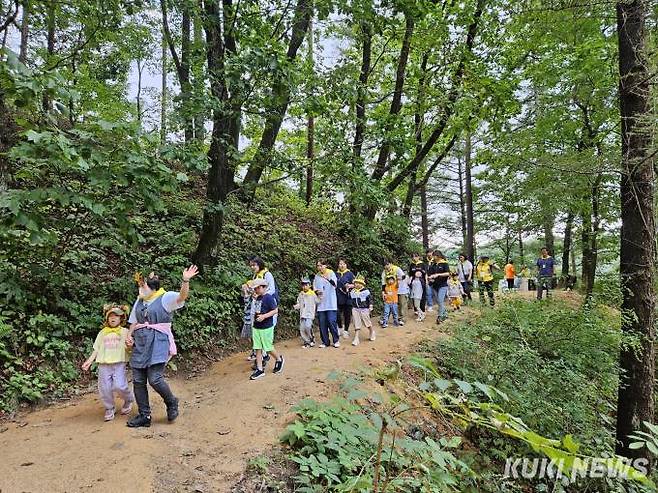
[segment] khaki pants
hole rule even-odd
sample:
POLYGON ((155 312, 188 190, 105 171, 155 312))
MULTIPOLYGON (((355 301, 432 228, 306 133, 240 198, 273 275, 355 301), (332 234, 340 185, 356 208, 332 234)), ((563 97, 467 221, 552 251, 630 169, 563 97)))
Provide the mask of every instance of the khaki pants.
POLYGON ((407 316, 408 308, 408 295, 406 294, 399 294, 398 297, 398 304, 399 320, 404 322, 407 316))
POLYGON ((352 308, 352 322, 353 320, 355 330, 359 331, 362 327, 371 328, 372 326, 369 309, 352 308))

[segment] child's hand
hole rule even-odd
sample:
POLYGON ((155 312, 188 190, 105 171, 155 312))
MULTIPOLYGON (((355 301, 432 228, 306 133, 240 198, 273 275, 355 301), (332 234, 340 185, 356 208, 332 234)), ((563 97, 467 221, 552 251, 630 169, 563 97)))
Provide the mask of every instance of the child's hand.
POLYGON ((126 342, 125 340, 126 347, 130 348, 133 347, 134 343, 134 340, 132 336, 131 335, 127 335, 126 338, 126 342))
POLYGON ((91 366, 92 362, 90 361, 85 361, 82 365, 81 367, 84 372, 85 370, 85 372, 89 370, 91 366))

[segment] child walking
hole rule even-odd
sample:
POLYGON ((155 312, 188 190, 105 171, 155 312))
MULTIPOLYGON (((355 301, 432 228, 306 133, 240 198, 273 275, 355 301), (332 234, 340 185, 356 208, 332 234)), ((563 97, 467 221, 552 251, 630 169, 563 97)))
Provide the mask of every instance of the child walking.
POLYGON ((126 338, 129 330, 125 327, 129 306, 104 305, 104 317, 105 321, 104 328, 98 333, 93 346, 93 352, 82 365, 83 371, 88 371, 94 361, 98 364, 98 391, 105 408, 104 421, 112 421, 115 416, 114 390, 118 392, 125 401, 120 411, 122 415, 128 415, 131 411, 134 399, 126 378, 126 364, 129 358, 126 343, 126 338))
POLYGON ((256 368, 249 378, 253 380, 259 379, 265 375, 263 368, 263 352, 267 353, 275 359, 273 373, 280 373, 283 369, 285 362, 283 355, 279 355, 275 350, 273 342, 274 338, 274 318, 278 313, 278 305, 273 295, 267 293, 268 282, 263 279, 254 279, 250 284, 256 296, 254 303, 255 307, 255 315, 252 332, 252 336, 253 348, 256 352, 256 368))
POLYGON ((410 294, 413 304, 417 322, 422 322, 425 317, 425 313, 423 309, 422 303, 425 287, 425 281, 423 273, 421 270, 416 270, 412 279, 410 289, 410 294))
POLYGON ((450 306, 452 307, 453 311, 459 310, 462 304, 466 293, 456 273, 452 273, 450 279, 448 283, 448 290, 447 294, 449 299, 450 306))
POLYGON ((355 287, 350 291, 350 298, 352 306, 352 317, 355 329, 355 335, 351 345, 356 346, 360 344, 359 336, 360 330, 363 326, 369 329, 369 340, 374 342, 376 337, 374 329, 372 325, 370 314, 373 309, 371 294, 369 290, 365 288, 365 280, 363 276, 358 275, 353 282, 355 287))
POLYGON ((301 282, 302 289, 298 296, 294 309, 299 310, 300 314, 300 321, 299 328, 304 348, 314 347, 313 322, 315 318, 316 307, 319 301, 318 297, 312 289, 310 279, 304 277, 301 282))
POLYGON ((396 276, 387 276, 383 292, 384 310, 382 324, 382 328, 388 328, 388 321, 391 315, 393 315, 393 323, 395 327, 400 326, 398 314, 398 284, 396 276))

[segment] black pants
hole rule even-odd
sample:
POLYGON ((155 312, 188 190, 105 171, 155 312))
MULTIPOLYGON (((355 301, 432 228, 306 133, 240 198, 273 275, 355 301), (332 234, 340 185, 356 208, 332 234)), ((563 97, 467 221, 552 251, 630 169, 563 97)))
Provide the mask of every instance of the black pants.
POLYGON ((464 301, 466 301, 466 299, 471 300, 472 300, 471 291, 471 283, 468 281, 463 281, 465 282, 461 282, 465 294, 462 296, 464 301))
POLYGON ((488 281, 478 281, 479 298, 481 303, 485 304, 484 292, 486 288, 488 296, 490 305, 494 307, 495 300, 494 302, 493 284, 493 280, 488 281))
POLYGON ((147 383, 162 397, 166 405, 170 405, 174 403, 176 398, 170 389, 164 377, 165 362, 144 368, 132 368, 134 392, 139 412, 142 416, 150 416, 151 412, 147 383))
POLYGON ((512 278, 513 279, 506 279, 508 289, 510 289, 510 290, 514 288, 514 281, 516 281, 512 278))
POLYGON ((344 331, 349 331, 350 323, 351 325, 352 311, 352 305, 338 305, 337 323, 338 327, 342 327, 344 331))

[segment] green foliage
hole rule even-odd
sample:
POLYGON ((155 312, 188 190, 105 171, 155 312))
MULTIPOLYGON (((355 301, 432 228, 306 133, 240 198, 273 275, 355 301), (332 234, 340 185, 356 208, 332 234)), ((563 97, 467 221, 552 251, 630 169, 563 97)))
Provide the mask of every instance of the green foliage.
POLYGON ((415 492, 433 492, 462 491, 465 486, 471 484, 472 474, 466 465, 455 457, 454 452, 461 444, 459 437, 448 438, 416 437, 405 433, 400 420, 393 411, 381 414, 342 397, 336 397, 326 404, 305 399, 294 408, 299 418, 288 427, 281 440, 292 448, 291 458, 299 466, 299 473, 295 478, 298 492, 374 492, 376 469, 380 470, 379 491, 415 492), (383 446, 378 454, 380 439, 383 446))
MULTIPOLYGON (((537 433, 527 426, 523 420, 505 411, 503 407, 509 406, 509 400, 506 395, 495 388, 478 382, 471 383, 460 380, 446 380, 441 378, 441 374, 430 361, 417 358, 412 360, 412 365, 425 370, 425 380, 421 386, 426 400, 432 408, 443 417, 448 417, 466 431, 471 427, 488 430, 494 433, 509 437, 526 446, 528 450, 547 457, 555 465, 556 471, 579 487, 593 481, 587 478, 588 465, 594 459, 600 460, 607 469, 609 477, 607 481, 613 490, 627 480, 654 491, 656 486, 644 473, 635 469, 627 464, 622 457, 610 454, 588 456, 570 433, 558 439, 551 439, 537 433), (496 404, 494 400, 503 401, 503 405, 496 404)), ((645 445, 650 449, 655 448, 655 426, 650 428, 651 434, 640 432, 644 441, 635 443, 635 449, 645 445)), ((554 490, 564 491, 559 481, 555 480, 554 490)), ((541 481, 545 478, 533 478, 541 481)), ((507 457, 515 456, 510 453, 507 457)))
POLYGON ((609 451, 613 449, 613 436, 600 430, 610 429, 615 423, 610 414, 614 411, 617 388, 617 360, 620 341, 619 320, 610 310, 600 307, 583 310, 557 300, 546 303, 537 303, 513 299, 503 303, 497 310, 487 313, 475 323, 463 324, 454 331, 454 335, 441 341, 437 348, 437 365, 443 372, 463 380, 484 382, 503 391, 510 399, 507 409, 540 433, 549 435, 556 432, 577 436, 590 450, 609 451))

